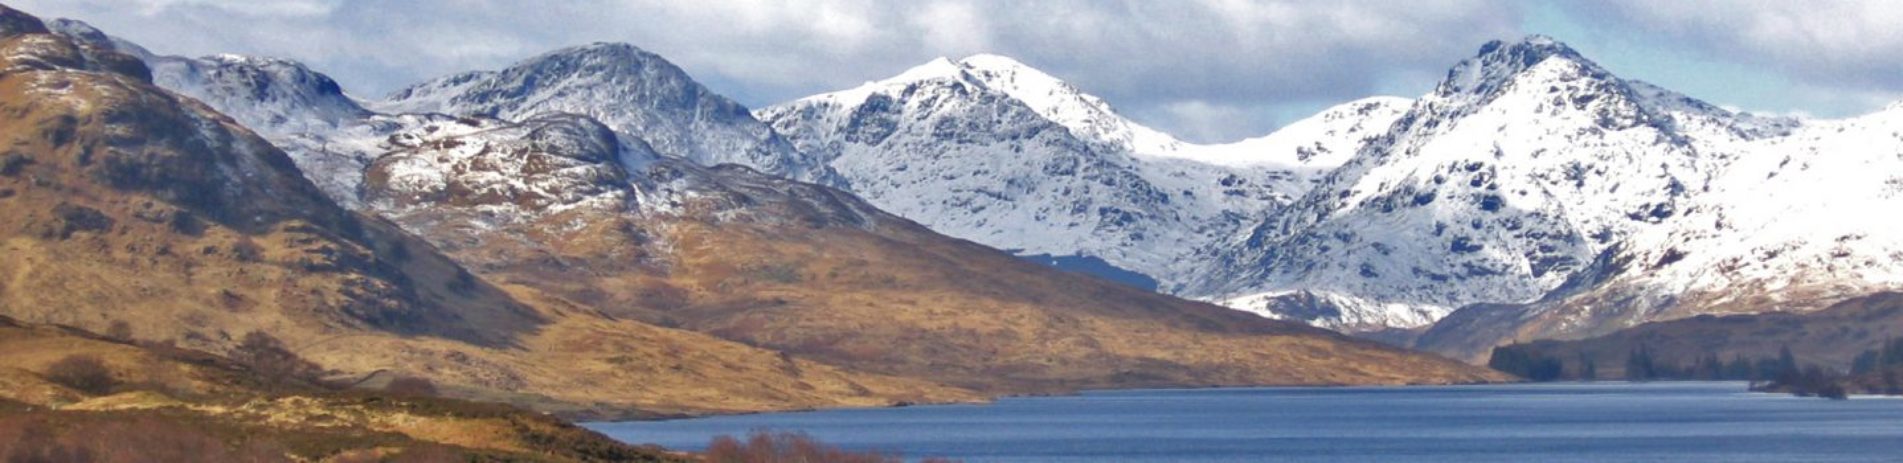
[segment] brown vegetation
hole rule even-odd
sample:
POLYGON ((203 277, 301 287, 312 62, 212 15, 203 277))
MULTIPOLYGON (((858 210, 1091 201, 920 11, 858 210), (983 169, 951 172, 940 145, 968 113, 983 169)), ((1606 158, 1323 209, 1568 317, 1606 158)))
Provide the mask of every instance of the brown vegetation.
POLYGON ((44 375, 48 380, 84 393, 96 395, 107 394, 118 383, 111 372, 97 356, 81 354, 75 354, 63 358, 47 366, 44 375))
MULTIPOLYGON (((719 436, 713 439, 703 457, 709 463, 801 463, 805 462, 846 463, 902 463, 906 460, 897 455, 874 452, 853 452, 820 442, 803 433, 775 433, 764 431, 754 431, 743 441, 732 436, 719 436)), ((955 461, 939 458, 925 458, 921 463, 952 463, 955 461)))
POLYGON ((393 379, 383 387, 384 392, 390 395, 396 396, 419 397, 433 397, 438 395, 438 391, 432 382, 424 378, 404 376, 393 379))
POLYGON ((0 392, 0 461, 311 461, 335 458, 345 461, 666 461, 679 459, 656 449, 632 447, 548 416, 503 405, 361 391, 335 391, 322 384, 262 378, 245 365, 202 352, 152 345, 136 345, 61 327, 24 325, 0 317, 0 392), (61 375, 76 371, 84 377, 119 377, 118 386, 107 389, 69 387, 61 375))

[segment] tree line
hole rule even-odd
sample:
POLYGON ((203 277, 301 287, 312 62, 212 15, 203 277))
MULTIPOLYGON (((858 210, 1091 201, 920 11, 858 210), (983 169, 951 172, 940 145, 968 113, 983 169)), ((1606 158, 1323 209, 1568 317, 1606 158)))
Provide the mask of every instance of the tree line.
POLYGON ((1769 381, 1801 374, 1803 370, 1788 348, 1782 348, 1776 357, 1751 358, 1739 353, 1729 360, 1724 360, 1714 353, 1710 353, 1683 364, 1662 359, 1647 345, 1640 345, 1630 350, 1624 361, 1623 377, 1602 377, 1596 359, 1581 352, 1570 359, 1545 353, 1531 345, 1513 345, 1495 348, 1488 367, 1535 381, 1618 379, 1631 380, 1724 380, 1769 381))
POLYGON ((1686 362, 1675 362, 1662 358, 1648 346, 1643 344, 1630 349, 1624 359, 1623 374, 1615 377, 1602 377, 1596 358, 1582 353, 1573 354, 1570 358, 1543 352, 1536 343, 1496 347, 1488 367, 1534 381, 1589 380, 1605 379, 1641 381, 1662 380, 1731 380, 1752 382, 1751 390, 1792 393, 1802 396, 1843 398, 1852 392, 1903 395, 1903 339, 1891 339, 1856 356, 1849 371, 1799 362, 1786 345, 1774 356, 1753 358, 1739 353, 1727 360, 1714 353, 1708 353, 1686 362))

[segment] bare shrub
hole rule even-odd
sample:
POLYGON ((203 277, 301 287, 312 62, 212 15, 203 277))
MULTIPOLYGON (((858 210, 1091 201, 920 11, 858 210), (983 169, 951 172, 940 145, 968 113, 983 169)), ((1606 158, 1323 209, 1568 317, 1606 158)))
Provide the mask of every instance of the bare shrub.
MULTIPOLYGON (((877 452, 853 452, 823 443, 803 433, 773 433, 765 431, 753 431, 744 442, 732 436, 718 436, 711 441, 705 455, 706 461, 714 463, 782 463, 805 462, 855 463, 899 463, 905 460, 899 456, 877 452)), ((948 463, 952 461, 934 458, 925 461, 948 463)))
POLYGON ((384 386, 384 392, 397 396, 433 397, 438 395, 438 390, 430 380, 424 378, 409 376, 402 376, 392 380, 384 386))
POLYGON ((279 383, 314 382, 322 375, 322 369, 315 364, 307 361, 288 350, 277 338, 260 331, 254 331, 246 334, 240 345, 231 355, 231 359, 250 368, 266 379, 279 383))
POLYGON ((0 418, 0 462, 97 462, 101 463, 221 461, 238 462, 263 462, 286 461, 284 450, 272 442, 249 439, 236 439, 232 443, 214 436, 196 426, 182 426, 176 421, 141 415, 116 415, 91 417, 42 413, 0 418))
POLYGON ((65 357, 48 366, 45 376, 48 380, 79 391, 94 395, 101 395, 110 392, 118 383, 102 360, 92 355, 77 354, 65 357))
POLYGON ((125 342, 129 342, 133 340, 133 332, 130 324, 123 320, 113 320, 109 325, 105 333, 108 338, 118 341, 125 342))
POLYGON ((261 261, 264 253, 264 248, 260 245, 250 236, 240 236, 237 241, 232 244, 231 251, 235 259, 244 262, 257 262, 261 261))

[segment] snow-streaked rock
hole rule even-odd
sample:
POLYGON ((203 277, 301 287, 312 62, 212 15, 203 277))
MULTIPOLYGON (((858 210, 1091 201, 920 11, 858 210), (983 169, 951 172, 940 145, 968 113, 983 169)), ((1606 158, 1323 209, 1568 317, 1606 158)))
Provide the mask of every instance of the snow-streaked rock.
POLYGON ((886 210, 920 222, 939 232, 1028 255, 1085 256, 1162 281, 1164 289, 1185 285, 1200 269, 1185 260, 1191 253, 1268 214, 1304 192, 1332 158, 1315 152, 1353 151, 1362 138, 1385 129, 1405 100, 1375 99, 1351 103, 1293 126, 1300 133, 1218 147, 1188 144, 1120 116, 1107 103, 1041 71, 1006 57, 978 54, 961 60, 937 59, 881 81, 765 108, 754 112, 808 156, 837 170, 854 192, 886 210))
POLYGON ((1225 301, 1235 307, 1342 328, 1421 327, 1463 306, 1527 306, 1524 323, 1477 336, 1573 336, 1654 320, 1712 312, 1814 309, 1843 298, 1903 286, 1903 259, 1885 232, 1903 220, 1862 211, 1897 209, 1885 172, 1898 172, 1897 120, 1889 112, 1842 121, 1808 121, 1735 113, 1646 83, 1618 78, 1563 44, 1537 35, 1518 42, 1493 42, 1449 72, 1447 79, 1403 116, 1390 133, 1371 143, 1297 203, 1212 251, 1208 263, 1212 279, 1187 291, 1225 301))
POLYGON ((820 165, 806 160, 774 132, 750 116, 747 108, 703 87, 682 70, 661 57, 627 44, 599 43, 544 53, 497 71, 473 71, 440 78, 399 90, 369 106, 383 113, 437 113, 484 116, 507 120, 521 120, 543 114, 560 112, 587 115, 624 134, 636 136, 662 154, 710 165, 736 163, 784 177, 825 184, 838 184, 838 179, 820 165))

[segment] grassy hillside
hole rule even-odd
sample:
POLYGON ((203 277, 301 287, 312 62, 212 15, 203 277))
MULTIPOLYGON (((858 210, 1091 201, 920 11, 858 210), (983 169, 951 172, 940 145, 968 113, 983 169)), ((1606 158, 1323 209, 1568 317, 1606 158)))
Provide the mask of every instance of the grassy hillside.
POLYGON ((67 328, 27 325, 0 318, 0 412, 0 458, 9 461, 229 461, 563 461, 677 461, 685 458, 656 449, 629 446, 545 415, 510 407, 425 396, 426 389, 348 390, 287 374, 273 363, 241 362, 199 351, 118 340, 67 328))

